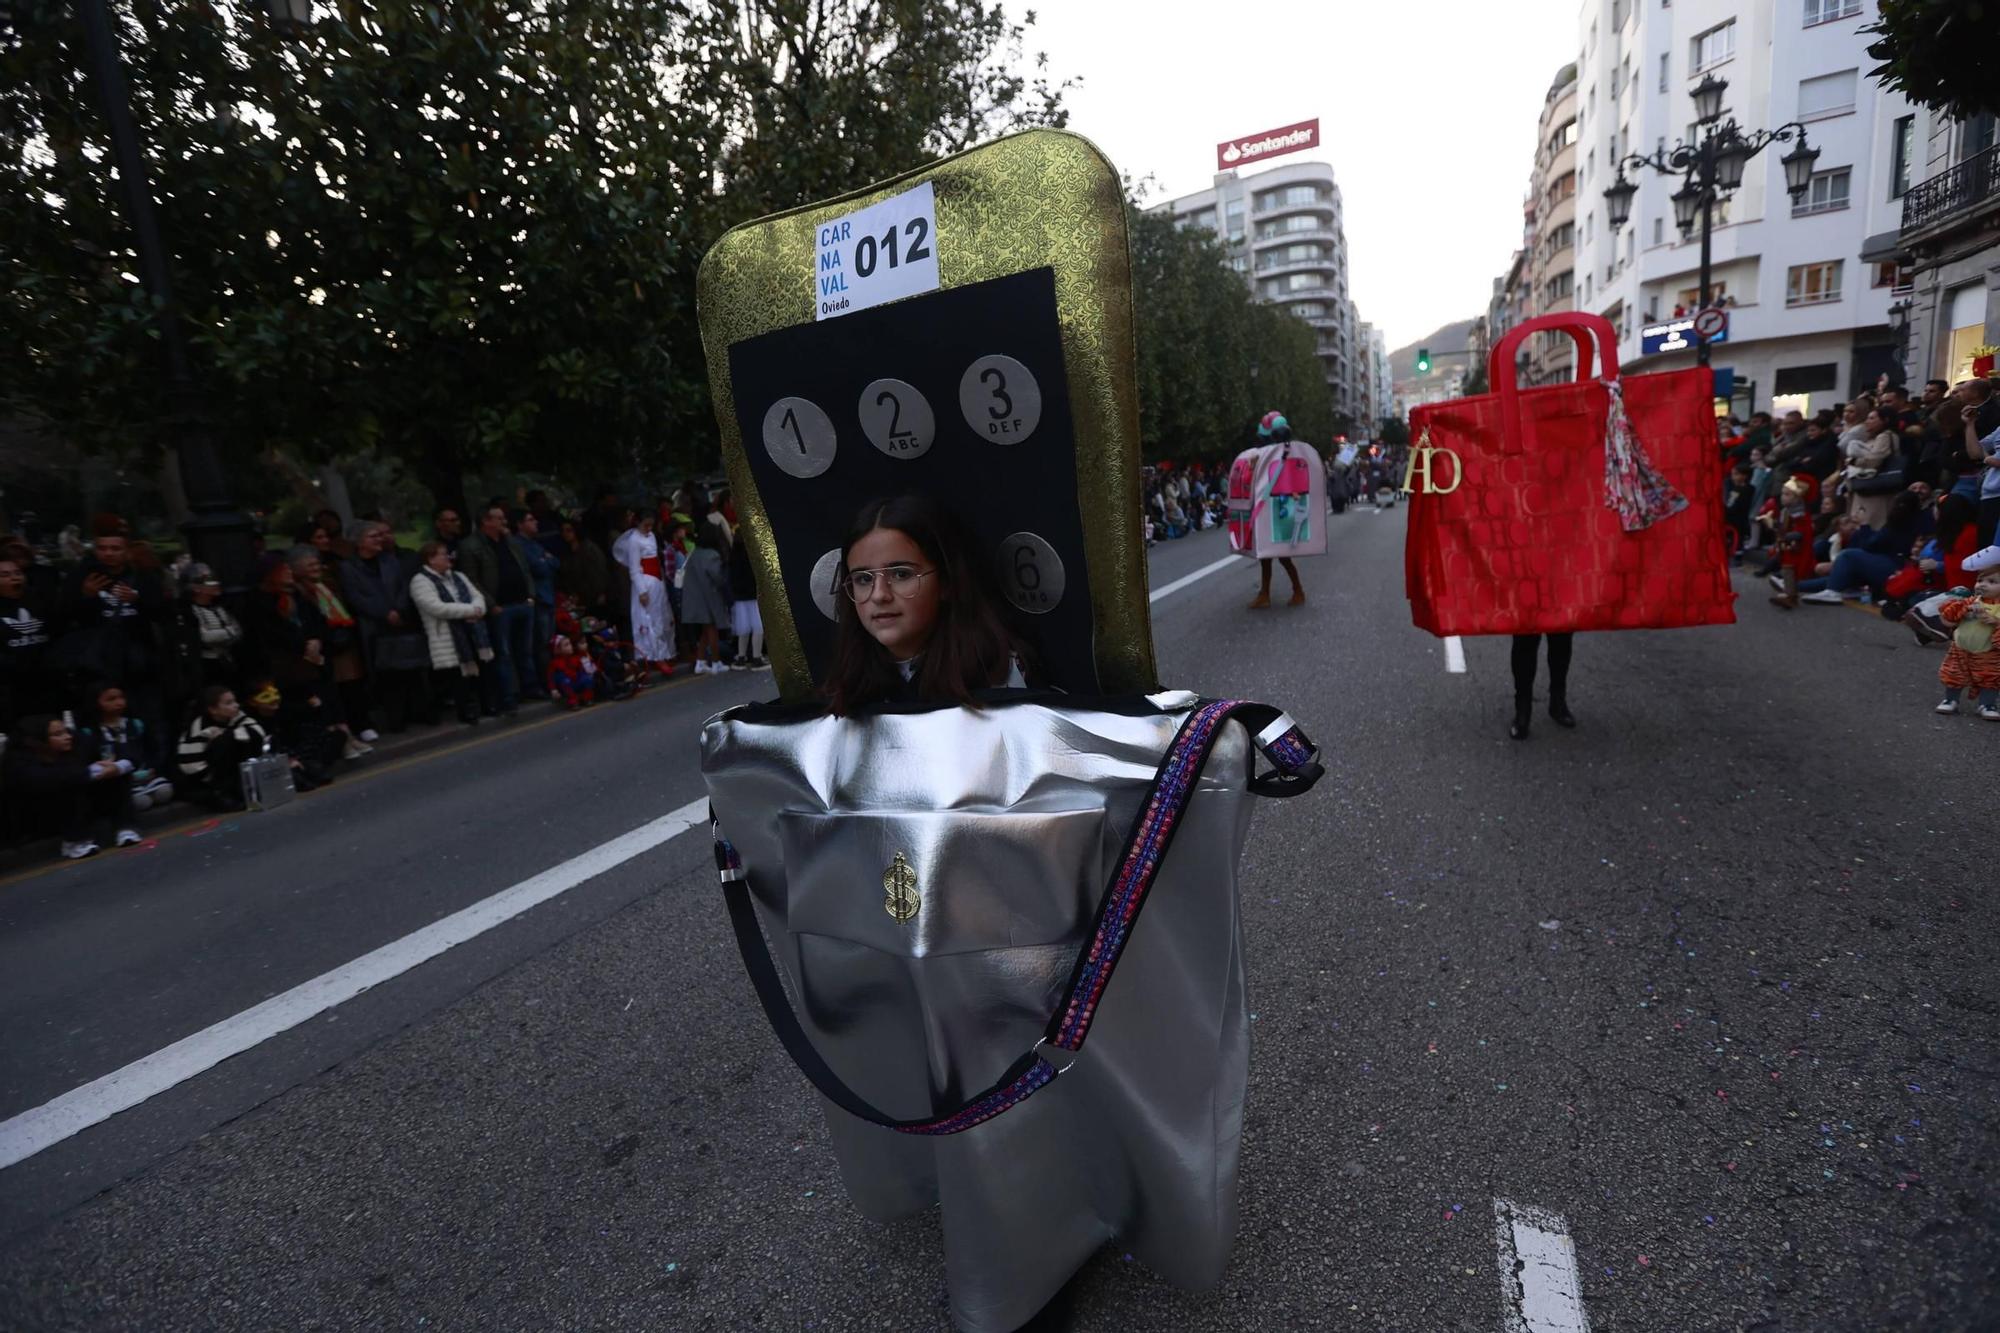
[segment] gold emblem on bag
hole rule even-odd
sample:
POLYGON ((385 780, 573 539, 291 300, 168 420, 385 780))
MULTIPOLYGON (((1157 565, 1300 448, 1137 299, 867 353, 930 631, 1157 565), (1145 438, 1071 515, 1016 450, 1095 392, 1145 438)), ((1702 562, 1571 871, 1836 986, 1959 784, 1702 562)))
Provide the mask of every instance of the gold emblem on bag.
POLYGON ((1409 495, 1417 492, 1442 495, 1455 492, 1461 483, 1463 474, 1461 460, 1452 449, 1430 444, 1430 429, 1426 427, 1416 445, 1410 450, 1404 480, 1399 493, 1409 495), (1450 487, 1439 487, 1432 476, 1433 459, 1440 454, 1450 458, 1452 465, 1452 480, 1450 487), (1415 484, 1421 471, 1421 486, 1415 484))
POLYGON ((885 893, 884 910, 897 922, 907 922, 916 916, 921 905, 916 874, 904 855, 898 851, 882 877, 885 893))

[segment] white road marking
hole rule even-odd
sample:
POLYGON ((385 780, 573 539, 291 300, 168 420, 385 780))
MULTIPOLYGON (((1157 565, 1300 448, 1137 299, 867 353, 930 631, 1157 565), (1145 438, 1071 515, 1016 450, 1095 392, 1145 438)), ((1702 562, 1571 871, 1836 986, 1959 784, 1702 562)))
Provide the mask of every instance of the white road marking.
POLYGON ((1245 558, 1231 554, 1180 578, 1151 591, 1149 595, 1149 603, 1156 603, 1169 595, 1245 558))
POLYGON ((1443 640, 1447 673, 1464 674, 1467 669, 1462 640, 1459 636, 1446 636, 1443 640))
POLYGON ((1506 1333, 1589 1333, 1589 1323, 1582 1299, 1575 1248, 1565 1220, 1559 1214, 1497 1198, 1494 1202, 1496 1243, 1503 1298, 1503 1328, 1506 1333))
POLYGON ((6 1168, 169 1089, 451 949, 706 822, 707 803, 705 796, 343 965, 0 1124, 0 1169, 6 1168))

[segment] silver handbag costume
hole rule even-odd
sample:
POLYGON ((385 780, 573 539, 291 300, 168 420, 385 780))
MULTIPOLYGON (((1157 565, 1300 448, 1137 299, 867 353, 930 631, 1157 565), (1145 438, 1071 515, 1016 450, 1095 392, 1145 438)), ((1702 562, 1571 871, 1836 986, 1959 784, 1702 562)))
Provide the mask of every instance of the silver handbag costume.
POLYGON ((791 1001, 769 976, 758 988, 781 1039, 830 1101, 828 1129, 850 1195, 865 1216, 886 1221, 941 1204, 953 1319, 968 1331, 1011 1330, 1035 1312, 1097 1248, 1113 1238, 1176 1285, 1202 1290, 1219 1280, 1233 1237, 1248 1043, 1235 872, 1255 790, 1275 795, 1308 789, 1319 770, 1296 726, 1274 710, 1173 694, 1096 706, 1054 698, 802 721, 785 708, 742 708, 710 720, 703 734, 703 770, 719 815, 718 857, 753 980, 768 941, 791 1001), (1251 738, 1230 713, 1249 714, 1282 775, 1253 780, 1251 738))
POLYGON ((701 739, 725 900, 750 980, 781 1045, 825 1099, 829 1135, 851 1198, 866 1216, 883 1221, 940 1206, 953 1320, 971 1333, 1004 1333, 1033 1315, 1097 1248, 1112 1238, 1175 1284, 1202 1289, 1220 1278, 1233 1236, 1249 1036, 1234 872, 1254 796, 1306 791, 1320 773, 1310 743, 1274 708, 1156 691, 1140 502, 1140 440, 1126 204, 1119 173, 1082 138, 1034 129, 851 195, 745 224, 719 239, 701 262, 699 306, 723 456, 755 575, 782 703, 734 709, 709 721, 701 739), (1016 615, 1011 628, 1056 692, 988 691, 974 707, 890 703, 836 718, 811 703, 833 662, 848 525, 866 500, 914 493, 951 509, 1016 615), (933 265, 887 295, 877 287, 895 255, 933 265), (1277 770, 1252 776, 1259 751, 1277 770))

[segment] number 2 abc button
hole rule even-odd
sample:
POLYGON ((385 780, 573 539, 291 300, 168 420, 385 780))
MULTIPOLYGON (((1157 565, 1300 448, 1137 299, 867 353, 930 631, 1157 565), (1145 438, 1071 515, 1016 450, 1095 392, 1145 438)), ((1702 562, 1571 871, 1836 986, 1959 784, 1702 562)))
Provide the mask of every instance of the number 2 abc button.
POLYGON ((1026 366, 1012 357, 993 353, 975 360, 962 377, 959 389, 960 409, 973 432, 989 442, 1012 445, 1026 440, 1037 428, 1042 411, 1042 398, 1038 382, 1026 366))
POLYGON ((834 461, 837 445, 835 429, 828 415, 813 402, 798 396, 778 399, 767 411, 762 423, 762 438, 769 456, 780 469, 796 478, 813 478, 826 471, 834 461))
POLYGON ((915 387, 899 379, 885 378, 873 381, 863 390, 858 403, 858 414, 865 434, 877 449, 890 457, 905 459, 920 457, 930 449, 935 436, 935 419, 929 403, 915 387))

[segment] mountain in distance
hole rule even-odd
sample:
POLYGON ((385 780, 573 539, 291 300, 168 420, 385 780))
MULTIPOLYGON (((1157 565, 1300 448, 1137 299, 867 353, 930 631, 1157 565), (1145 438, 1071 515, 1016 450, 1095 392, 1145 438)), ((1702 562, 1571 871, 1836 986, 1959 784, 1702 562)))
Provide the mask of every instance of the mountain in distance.
POLYGON ((1425 337, 1390 353, 1391 376, 1393 380, 1400 381, 1414 378, 1416 353, 1420 347, 1428 348, 1432 357, 1434 374, 1440 360, 1449 357, 1465 358, 1470 352, 1470 334, 1475 320, 1468 319, 1445 324, 1425 337))

